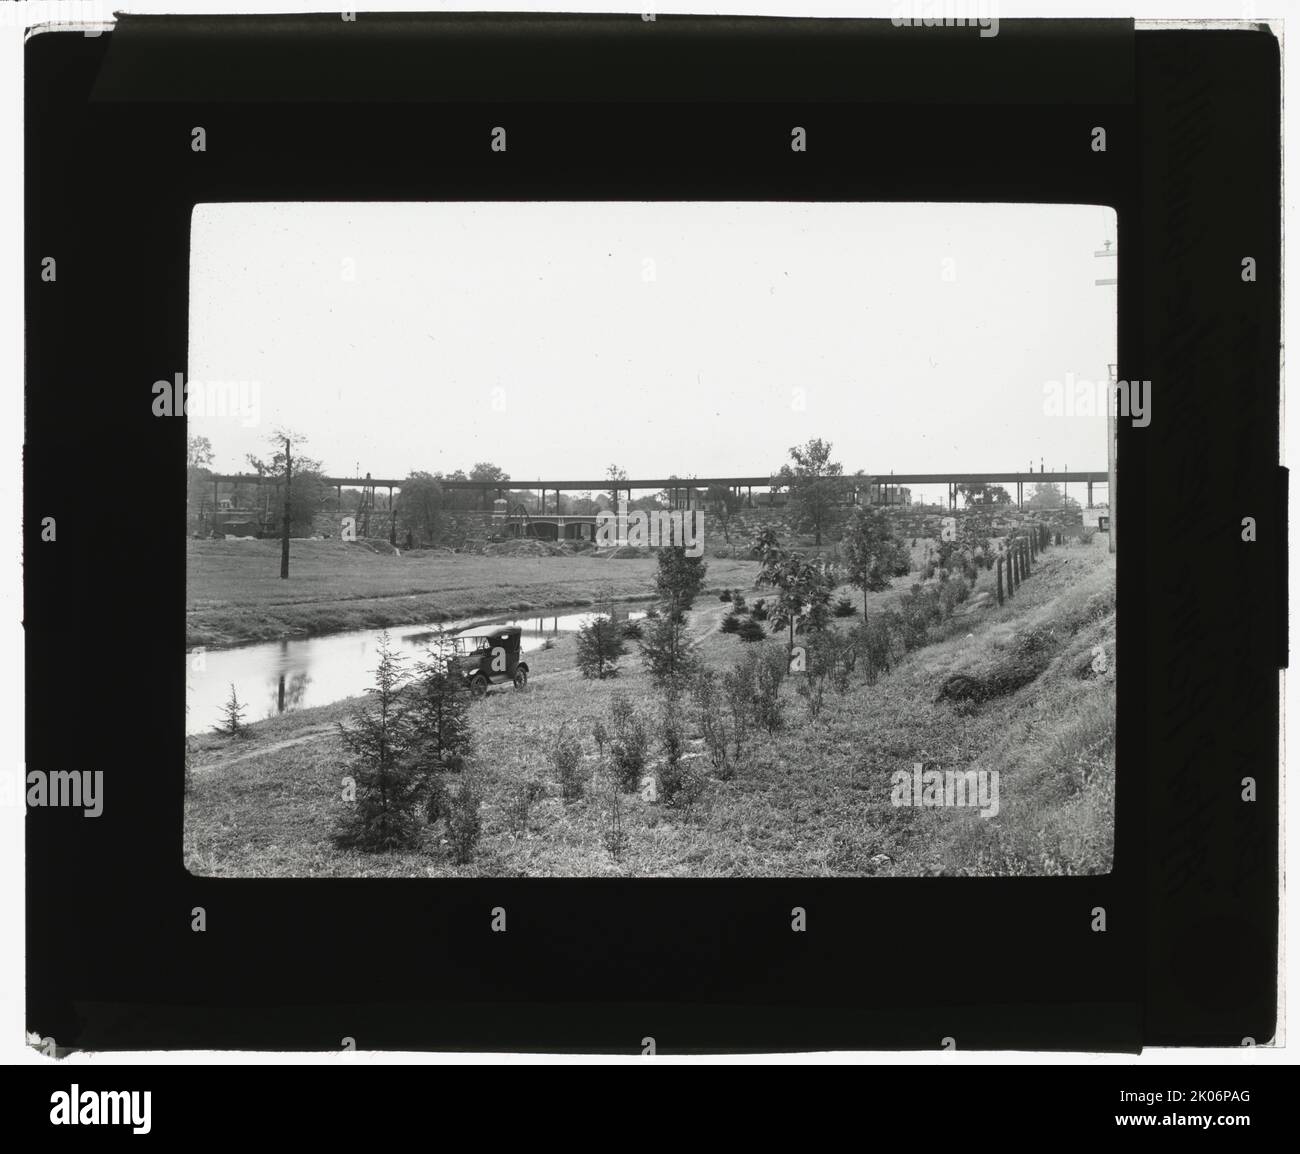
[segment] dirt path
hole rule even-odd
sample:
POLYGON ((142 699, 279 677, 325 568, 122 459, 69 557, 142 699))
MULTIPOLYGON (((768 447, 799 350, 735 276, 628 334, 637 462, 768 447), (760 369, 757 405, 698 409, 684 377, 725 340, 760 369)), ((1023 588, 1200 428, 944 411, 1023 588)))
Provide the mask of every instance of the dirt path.
POLYGON ((335 726, 329 725, 305 730, 296 737, 259 746, 239 755, 192 767, 195 773, 203 773, 226 768, 239 762, 302 744, 318 740, 336 732, 335 726))

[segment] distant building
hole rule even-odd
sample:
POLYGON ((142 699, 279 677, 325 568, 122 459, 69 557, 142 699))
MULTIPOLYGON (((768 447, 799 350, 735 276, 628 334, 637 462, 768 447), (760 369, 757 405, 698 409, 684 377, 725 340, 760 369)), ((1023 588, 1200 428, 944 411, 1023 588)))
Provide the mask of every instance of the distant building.
POLYGON ((1108 505, 1100 505, 1082 509, 1083 525, 1087 527, 1091 527, 1101 531, 1109 531, 1110 513, 1108 505))
POLYGON ((912 492, 909 487, 886 483, 878 486, 874 485, 865 490, 868 503, 887 505, 911 506, 912 502, 912 492))

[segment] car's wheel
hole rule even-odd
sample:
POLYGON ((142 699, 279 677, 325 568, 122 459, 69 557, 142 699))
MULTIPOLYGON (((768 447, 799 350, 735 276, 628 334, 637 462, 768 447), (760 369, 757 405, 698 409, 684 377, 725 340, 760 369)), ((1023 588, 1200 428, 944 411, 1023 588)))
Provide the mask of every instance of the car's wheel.
POLYGON ((469 687, 472 695, 476 697, 480 697, 486 694, 489 683, 487 677, 481 673, 473 676, 469 682, 469 687))
POLYGON ((527 669, 522 667, 517 669, 514 679, 514 685, 517 690, 522 690, 526 689, 528 680, 528 673, 527 669))

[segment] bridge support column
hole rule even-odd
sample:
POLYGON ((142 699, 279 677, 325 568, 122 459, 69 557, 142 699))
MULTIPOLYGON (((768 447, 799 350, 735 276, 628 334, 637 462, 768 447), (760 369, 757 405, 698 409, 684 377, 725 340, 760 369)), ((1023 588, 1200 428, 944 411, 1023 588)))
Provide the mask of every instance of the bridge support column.
POLYGON ((1093 508, 1093 483, 1089 480, 1087 483, 1087 508, 1093 508))

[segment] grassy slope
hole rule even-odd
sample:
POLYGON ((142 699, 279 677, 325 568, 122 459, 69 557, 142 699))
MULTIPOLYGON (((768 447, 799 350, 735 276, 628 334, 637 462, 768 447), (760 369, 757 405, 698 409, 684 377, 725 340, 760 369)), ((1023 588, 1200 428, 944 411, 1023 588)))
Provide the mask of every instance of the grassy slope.
MULTIPOLYGON (((830 691, 819 722, 807 723, 800 699, 787 689, 788 726, 773 738, 754 738, 747 764, 732 782, 713 782, 690 813, 674 812, 627 794, 623 800, 628 849, 617 863, 601 845, 606 799, 596 795, 565 805, 544 754, 561 720, 570 719, 583 731, 588 766, 595 767, 594 744, 585 735, 619 688, 648 712, 656 708, 651 689, 634 654, 624 660, 624 675, 608 682, 584 682, 575 671, 573 638, 533 656, 534 682, 528 694, 497 690, 475 705, 478 775, 485 791, 484 836, 472 864, 452 865, 436 825, 421 852, 371 857, 335 850, 330 842, 344 772, 339 744, 326 728, 350 709, 347 702, 259 724, 249 739, 200 738, 194 787, 187 801, 186 864, 194 873, 230 876, 670 876, 920 875, 938 873, 1096 873, 1110 869, 1114 768, 1114 563, 1100 545, 1057 548, 1048 552, 1015 599, 998 609, 982 579, 975 595, 943 628, 948 637, 910 655, 872 687, 857 681, 843 698, 830 691), (952 769, 997 769, 1001 776, 1001 814, 986 821, 971 810, 895 808, 890 801, 890 774, 919 760, 952 769), (979 674, 1013 660, 1018 637, 1043 626, 1053 627, 1044 647, 1045 672, 1022 690, 975 707, 933 702, 940 683, 952 672, 979 674), (524 837, 509 833, 503 808, 510 786, 526 776, 546 783, 524 837), (1090 675, 1094 645, 1106 651, 1107 672, 1090 675)), ((740 653, 743 643, 717 630, 725 605, 702 600, 691 621, 701 655, 716 667, 740 653)), ((872 595, 872 613, 897 599, 896 591, 872 595)))
MULTIPOLYGON (((354 628, 374 628, 526 610, 535 607, 589 606, 604 589, 615 599, 648 596, 657 562, 652 559, 607 559, 591 557, 485 557, 468 554, 403 557, 374 553, 360 545, 337 541, 294 540, 291 547, 291 580, 279 580, 280 543, 269 541, 189 541, 187 545, 187 647, 273 639, 292 634, 319 634, 354 628)), ((755 562, 709 559, 710 586, 749 584, 758 568, 755 562)))

